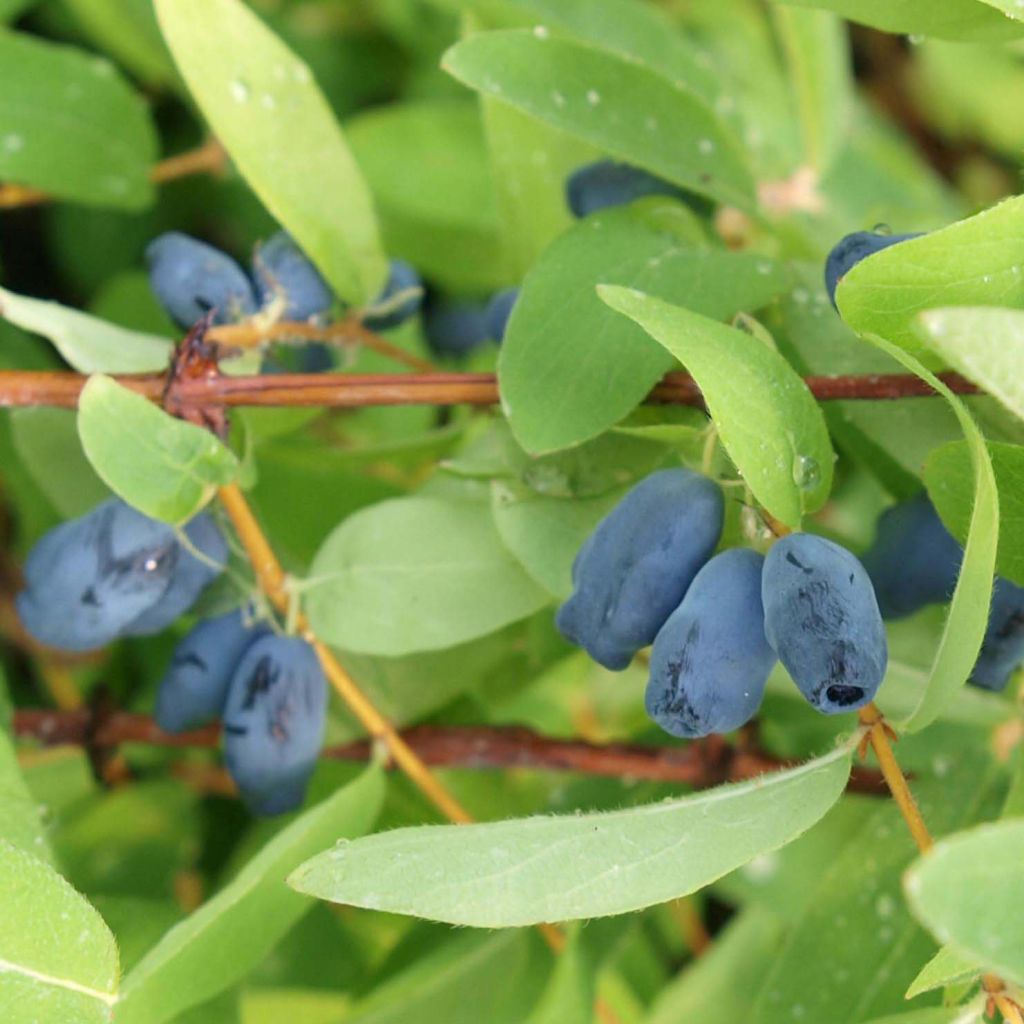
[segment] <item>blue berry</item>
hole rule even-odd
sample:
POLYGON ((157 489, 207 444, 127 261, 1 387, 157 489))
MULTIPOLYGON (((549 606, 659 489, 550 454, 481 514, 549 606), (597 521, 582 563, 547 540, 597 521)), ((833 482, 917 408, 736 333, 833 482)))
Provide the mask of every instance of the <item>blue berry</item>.
POLYGON ((879 518, 874 542, 861 560, 872 581, 883 617, 889 619, 907 616, 928 605, 948 601, 954 590, 962 558, 962 548, 946 529, 927 495, 923 493, 887 509, 879 518))
POLYGON ((244 271, 230 256, 203 242, 179 232, 170 232, 159 236, 149 244, 145 253, 152 290, 163 307, 179 327, 189 328, 210 310, 216 310, 215 323, 230 322, 255 313, 256 301, 251 281, 244 271))
POLYGON ((888 654, 886 635, 870 578, 857 558, 842 546, 812 534, 795 533, 778 540, 767 555, 762 576, 762 596, 765 613, 765 631, 769 642, 805 698, 822 713, 832 714, 855 710, 873 699, 885 675, 888 654))
POLYGON ((265 307, 282 295, 287 303, 280 319, 288 321, 304 321, 324 313, 331 307, 333 300, 331 289, 314 265, 296 244, 287 232, 279 231, 257 249, 253 260, 254 277, 261 307, 265 307))
POLYGON ((438 355, 449 357, 463 357, 486 341, 488 334, 487 328, 486 309, 481 303, 429 303, 424 314, 424 331, 429 348, 438 355))
POLYGON ((377 307, 387 303, 403 292, 411 292, 400 304, 386 311, 367 314, 363 320, 364 325, 371 330, 379 332, 396 328, 417 314, 422 304, 423 298, 423 283, 416 269, 410 264, 404 261, 395 259, 390 261, 388 281, 373 305, 377 307))
POLYGON ((247 620, 247 613, 240 609, 221 616, 202 621, 192 629, 176 647, 170 665, 159 686, 155 717, 160 728, 166 732, 175 733, 198 727, 219 717, 223 711, 232 674, 248 646, 269 633, 266 624, 253 624, 247 620))
POLYGON ((249 646, 232 675, 224 714, 225 764, 249 807, 257 814, 272 815, 292 810, 300 806, 322 745, 327 703, 326 682, 314 649, 300 638, 268 635, 249 646))
POLYGON ((191 608, 200 594, 222 571, 228 556, 227 543, 211 515, 204 512, 196 516, 186 525, 184 532, 190 543, 205 558, 199 558, 184 545, 178 544, 179 551, 168 588, 156 603, 135 619, 123 631, 123 635, 136 636, 151 635, 160 632, 191 608))
POLYGON ((846 235, 834 246, 827 257, 824 274, 826 288, 833 306, 835 306, 835 291, 841 279, 858 263, 865 258, 885 248, 913 238, 920 237, 921 232, 892 235, 866 231, 861 231, 846 235))
POLYGON ((574 592, 557 613, 556 626, 568 640, 586 649, 593 659, 611 670, 625 669, 639 649, 650 644, 680 602, 698 571, 710 557, 722 532, 723 500, 720 488, 708 478, 682 468, 655 472, 631 489, 602 521, 577 554, 572 571, 574 592))
POLYGON ((761 705, 766 681, 777 659, 765 636, 761 590, 763 557, 750 549, 732 549, 715 556, 697 573, 678 608, 673 612, 655 638, 645 699, 646 711, 661 728, 676 737, 693 738, 732 731, 749 721, 761 705))
POLYGON ((520 288, 508 288, 497 293, 492 297, 487 307, 486 314, 487 331, 490 338, 499 344, 503 341, 509 319, 520 292, 520 288))
POLYGON ((1024 589, 998 577, 993 592, 988 625, 980 654, 972 672, 970 681, 976 686, 993 691, 1000 691, 1005 688, 1011 675, 1024 660, 1024 589))
POLYGON ((36 640, 53 647, 77 651, 107 645, 166 594, 177 569, 181 551, 171 528, 139 513, 119 499, 110 499, 80 518, 61 524, 43 537, 30 552, 24 568, 25 587, 15 599, 21 623, 36 640))
POLYGON ((688 201, 692 198, 700 205, 706 205, 703 201, 675 185, 632 165, 611 160, 601 160, 581 167, 571 174, 566 183, 566 198, 569 207, 574 216, 581 218, 601 209, 627 204, 642 197, 662 195, 688 201))

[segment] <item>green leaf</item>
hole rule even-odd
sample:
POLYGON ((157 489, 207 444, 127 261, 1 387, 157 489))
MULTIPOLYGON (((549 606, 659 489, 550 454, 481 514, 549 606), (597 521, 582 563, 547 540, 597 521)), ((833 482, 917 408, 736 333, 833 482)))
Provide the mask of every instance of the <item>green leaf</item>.
POLYGON ((949 403, 959 422, 969 447, 973 474, 974 504, 960 573, 928 679, 916 708, 901 725, 909 731, 918 731, 931 723, 964 685, 975 663, 987 626, 1000 523, 999 501, 995 477, 983 436, 963 403, 946 385, 908 353, 880 337, 869 335, 867 339, 927 383, 949 403))
POLYGON ((28 297, 0 288, 0 316, 25 330, 41 335, 51 341, 66 361, 79 372, 136 373, 156 372, 166 369, 171 353, 171 343, 168 339, 129 330, 57 303, 28 297))
MULTIPOLYGON (((789 1024, 796 1019, 833 1024, 854 1024, 903 1009, 907 987, 935 946, 912 918, 901 895, 901 873, 918 853, 898 809, 889 801, 873 802, 873 812, 822 870, 805 878, 808 889, 804 910, 775 956, 773 967, 761 990, 750 1018, 761 1024, 789 1024)), ((962 751, 953 768, 942 777, 916 781, 914 787, 924 818, 937 835, 994 812, 1001 795, 1001 781, 987 760, 977 755, 962 751)))
POLYGON ((679 1024, 684 1021, 698 1021, 702 1024, 734 1024, 755 1019, 751 1016, 757 991, 777 954, 784 931, 782 920, 765 908, 743 909, 718 935, 707 953, 677 975, 659 993, 644 1024, 679 1024))
MULTIPOLYGON (((926 311, 920 315, 918 325, 929 346, 939 352, 945 361, 997 399, 1019 419, 1024 417, 1024 311, 1001 308, 940 308, 926 311)), ((1017 274, 1024 274, 1021 267, 1016 266, 1017 274)))
POLYGON ((919 859, 905 877, 905 891, 913 913, 940 941, 962 956, 979 963, 1016 984, 1024 984, 1024 920, 1018 912, 1024 893, 1024 862, 1020 855, 1024 834, 1024 819, 1008 819, 956 834, 939 841, 926 857, 919 859))
POLYGON ((636 322, 683 363, 698 383, 724 447, 756 498, 773 516, 795 529, 799 527, 803 514, 822 507, 831 490, 834 456, 822 412, 804 383, 783 358, 752 335, 631 289, 600 285, 599 296, 611 307, 636 322))
POLYGON ((944 945, 918 974, 907 991, 906 998, 911 999, 923 993, 952 984, 966 981, 977 976, 981 970, 981 966, 974 960, 965 957, 944 945))
POLYGON ((635 61, 541 32, 518 30, 477 34, 457 44, 443 58, 443 67, 465 84, 597 146, 607 152, 695 192, 749 210, 755 205, 753 182, 739 147, 711 109, 688 89, 635 61))
POLYGON ((104 375, 93 375, 86 384, 79 399, 78 428, 84 452, 101 479, 118 495, 147 515, 175 524, 186 522, 212 497, 217 487, 231 481, 238 472, 238 459, 210 431, 170 416, 148 400, 104 375))
POLYGON ((156 0, 156 9, 164 37, 195 100, 242 175, 277 220, 288 230, 341 297, 353 304, 372 300, 383 286, 387 270, 368 189, 338 125, 308 67, 239 0, 156 0))
POLYGON ((530 1015, 527 1024, 590 1024, 593 1018, 596 965, 577 925, 573 927, 556 959, 555 966, 546 988, 538 1004, 530 1015))
POLYGON ((283 884, 288 873, 327 842, 363 834, 373 826, 384 798, 385 784, 381 768, 374 766, 323 802, 301 815, 270 841, 221 891, 164 936, 125 979, 117 1009, 117 1024, 159 1024, 231 987, 268 954, 281 938, 312 905, 283 884))
POLYGON ((876 334, 920 357, 926 350, 918 334, 917 314, 936 307, 985 306, 1024 307, 1024 267, 1018 243, 1024 231, 1024 197, 1014 197, 958 223, 887 248, 864 259, 843 277, 836 291, 836 301, 844 319, 860 334, 876 334))
POLYGON ((345 1020, 345 1024, 477 1024, 519 1024, 527 1019, 530 1007, 539 993, 549 957, 536 936, 526 932, 508 931, 496 934, 464 933, 417 958, 412 964, 377 987, 345 1020))
POLYGON ((157 153, 157 138, 145 104, 106 59, 25 35, 1 31, 0 36, 0 125, 0 179, 45 190, 57 197, 87 204, 135 211, 150 205, 154 194, 148 173, 157 153))
POLYGON ((942 0, 941 4, 930 0, 776 0, 793 6, 812 7, 833 11, 848 19, 890 32, 934 36, 960 42, 969 40, 982 41, 998 41, 1015 37, 1021 33, 1006 18, 980 6, 976 0, 942 0))
POLYGON ((75 413, 71 410, 41 407, 11 410, 11 432, 15 447, 26 469, 62 517, 70 519, 82 515, 110 496, 109 490, 98 477, 82 451, 77 429, 75 413))
POLYGON ((678 203, 655 200, 595 214, 555 241, 526 278, 506 334, 499 361, 499 378, 503 407, 517 440, 530 452, 545 453, 593 438, 624 417, 641 402, 661 376, 674 365, 673 357, 637 326, 611 312, 598 298, 594 286, 603 283, 631 286, 717 319, 762 306, 786 287, 785 271, 773 261, 752 255, 695 247, 688 229, 690 218, 678 203))
POLYGON ((501 543, 487 506, 471 503, 453 503, 425 496, 381 502, 349 517, 327 539, 312 565, 307 608, 313 628, 321 638, 345 650, 393 656, 447 647, 486 634, 532 614, 550 601, 550 597, 531 580, 501 543))
POLYGON ((987 4, 1006 15, 1008 17, 1020 21, 1024 21, 1024 8, 1014 0, 981 0, 981 2, 987 4))
POLYGON ((5 1024, 33 1024, 38 1021, 71 1022, 78 1024, 109 1024, 118 986, 118 956, 113 937, 95 910, 62 877, 40 859, 0 839, 0 902, 5 910, 0 919, 0 1013, 5 1024))
POLYGON ((0 839, 13 846, 45 861, 53 861, 52 853, 48 844, 43 822, 43 812, 30 792, 22 775, 13 744, 4 728, 0 726, 0 839))
POLYGON ((691 893, 762 852, 778 848, 812 826, 839 797, 848 777, 851 753, 840 747, 822 758, 748 782, 714 789, 693 796, 614 812, 520 819, 479 825, 405 828, 372 836, 316 857, 294 872, 289 882, 300 891, 330 901, 479 927, 508 927, 625 913, 691 893))
MULTIPOLYGON (((986 446, 998 489, 1000 529, 996 559, 996 571, 1019 585, 1024 585, 1024 456, 1024 447, 989 441, 986 446)), ((931 498, 949 531, 962 543, 967 537, 974 500, 972 483, 970 449, 966 441, 948 443, 932 452, 924 468, 924 477, 931 498)))
POLYGON ((476 103, 450 100, 392 104, 361 113, 345 126, 351 148, 373 194, 388 250, 412 262, 425 277, 450 287, 475 291, 491 290, 506 283, 499 214, 481 115, 476 103))
POLYGON ((789 72, 799 114, 806 161, 819 174, 828 170, 844 144, 849 130, 854 99, 849 42, 844 24, 836 17, 825 12, 797 10, 777 6, 773 11, 779 37, 789 72))

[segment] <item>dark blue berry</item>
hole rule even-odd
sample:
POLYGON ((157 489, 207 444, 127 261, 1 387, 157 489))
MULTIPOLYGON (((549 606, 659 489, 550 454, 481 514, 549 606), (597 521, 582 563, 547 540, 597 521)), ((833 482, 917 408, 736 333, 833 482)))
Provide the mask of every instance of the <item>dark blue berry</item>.
POLYGON ((200 594, 222 571, 228 556, 227 543, 212 516, 204 512, 193 518, 184 528, 189 545, 179 543, 179 552, 168 587, 160 599, 123 630, 124 635, 135 636, 150 635, 160 632, 191 608, 200 594), (189 546, 195 549, 201 557, 189 550, 189 546))
POLYGON ((887 234, 865 231, 861 231, 846 235, 834 246, 827 257, 824 274, 826 288, 833 305, 835 306, 835 292, 839 282, 855 265, 865 258, 885 248, 913 238, 920 237, 921 233, 887 234))
POLYGON ((598 526, 579 551, 572 569, 574 592, 557 612, 556 625, 568 640, 586 649, 596 661, 610 669, 624 669, 639 649, 650 644, 673 611, 677 608, 696 574, 712 554, 722 531, 723 500, 720 488, 708 478, 682 468, 656 472, 632 488, 598 526))
POLYGON ((422 280, 414 267, 405 261, 394 259, 389 263, 389 275, 386 285, 374 303, 374 308, 388 303, 402 293, 410 293, 400 304, 384 311, 368 313, 363 320, 364 325, 372 331, 381 331, 394 329, 417 314, 422 304, 424 291, 422 280))
POLYGON ((144 516, 119 499, 110 499, 80 518, 61 524, 43 537, 31 550, 24 568, 25 587, 15 599, 20 620, 34 638, 44 644, 68 650, 87 650, 109 643, 164 596, 171 585, 182 553, 171 527, 144 516))
POLYGON ((487 307, 486 314, 487 332, 489 337, 499 344, 503 341, 507 325, 520 292, 520 288, 508 288, 497 293, 492 297, 487 307))
POLYGON ((954 590, 962 559, 962 548, 946 529, 927 495, 923 493, 889 508, 879 517, 874 542, 861 560, 872 581, 883 618, 894 619, 907 616, 928 605, 948 601, 954 590))
POLYGON ((708 201, 646 171, 628 164, 609 160, 601 160, 581 167, 571 174, 566 183, 566 201, 574 216, 581 218, 601 209, 623 205, 647 196, 668 196, 684 201, 698 213, 705 214, 713 208, 708 201))
POLYGON ((248 646, 269 633, 265 623, 253 624, 247 611, 240 609, 215 618, 204 620, 194 627, 176 647, 170 665, 159 686, 155 714, 156 722, 164 732, 176 733, 201 726, 222 715, 232 674, 248 646))
POLYGON ((225 765, 253 813, 271 815, 293 810, 301 804, 322 745, 326 712, 326 682, 314 649, 300 638, 268 635, 249 646, 232 675, 224 715, 225 765))
POLYGON ((424 330, 428 346, 436 354, 445 357, 463 357, 487 340, 486 306, 476 303, 440 303, 429 303, 424 312, 424 330))
POLYGON ((276 300, 284 300, 284 308, 279 318, 288 321, 305 321, 325 313, 332 305, 333 297, 330 287, 313 264, 297 245, 287 232, 280 231, 257 248, 253 262, 254 275, 260 305, 265 308, 276 300))
POLYGON ((211 310, 215 311, 214 323, 224 323, 238 320, 255 312, 256 300, 252 283, 244 271, 230 256, 203 242, 179 232, 168 232, 153 240, 145 251, 152 290, 163 307, 179 327, 189 328, 211 310))
POLYGON ((762 576, 762 596, 765 613, 765 632, 770 644, 806 699, 819 710, 830 715, 857 709, 873 699, 885 675, 888 654, 885 631, 871 582, 861 563, 846 548, 813 534, 795 533, 778 540, 767 555, 762 576))
POLYGON ((981 652, 972 672, 970 681, 976 686, 993 691, 1000 691, 1005 688, 1011 675, 1024 660, 1024 589, 998 577, 993 592, 988 624, 981 652))
POLYGON ((759 708, 769 674, 777 659, 765 636, 761 590, 763 557, 750 549, 731 549, 712 558, 697 574, 681 602, 658 633, 652 649, 645 703, 648 714, 662 729, 677 737, 692 738, 733 731, 749 721, 759 708))

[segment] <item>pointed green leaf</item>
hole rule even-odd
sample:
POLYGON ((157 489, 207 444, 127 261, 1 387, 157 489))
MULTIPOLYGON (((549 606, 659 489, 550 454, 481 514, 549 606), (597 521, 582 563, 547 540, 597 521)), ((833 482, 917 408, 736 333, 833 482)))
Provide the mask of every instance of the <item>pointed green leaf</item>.
POLYGON ((749 210, 755 203, 753 182, 740 148, 712 110, 692 92, 637 61, 539 31, 517 30, 483 33, 469 37, 450 49, 443 58, 443 67, 468 86, 520 109, 532 116, 579 137, 618 158, 641 167, 694 192, 749 210))
POLYGON ((990 970, 1019 985, 1024 983, 1024 919, 1019 911, 1024 895, 1024 859, 1020 856, 1024 837, 1024 819, 1007 819, 953 835, 940 841, 908 871, 905 881, 906 894, 915 915, 940 941, 962 956, 983 964, 990 970))
POLYGON ((922 969, 907 990, 906 998, 911 999, 923 993, 952 984, 965 981, 978 975, 982 969, 976 961, 964 956, 944 945, 922 969))
POLYGON ((827 755, 793 769, 679 799, 612 812, 530 818, 477 825, 404 828, 366 838, 317 856, 294 872, 289 882, 299 891, 331 901, 472 926, 500 928, 625 913, 691 893, 757 855, 782 846, 814 824, 841 795, 850 769, 850 751, 839 747, 827 755))
POLYGON ((682 363, 697 381, 724 447, 756 497, 773 516, 797 529, 804 513, 818 510, 830 494, 834 456, 822 412, 805 384, 780 355, 754 336, 631 289, 600 285, 598 294, 610 307, 635 321, 682 363))
POLYGON ((167 367, 171 352, 171 341, 157 336, 129 330, 58 303, 31 298, 0 288, 0 316, 23 329, 47 338, 73 368, 83 373, 140 373, 162 371, 167 367))
POLYGON ((0 951, 0 1018, 7 1024, 34 1024, 39 1021, 109 1024, 118 986, 118 956, 113 936, 93 907, 45 862, 0 839, 0 951))
POLYGON ((259 963, 312 905, 283 884, 289 872, 315 851, 334 840, 362 835, 373 826, 384 798, 385 782, 381 768, 373 765, 361 776, 297 818, 267 843, 233 880, 185 920, 170 930, 125 979, 117 1010, 117 1024, 159 1024, 233 986, 259 963))
POLYGON ((311 258, 341 297, 354 304, 369 301, 379 293, 387 274, 370 195, 344 137, 309 68, 240 0, 156 0, 156 8, 163 34, 192 95, 244 177, 269 210, 311 258))
POLYGON ((239 469, 238 459, 216 436, 204 429, 171 416, 140 395, 104 375, 95 375, 88 381, 79 398, 78 429, 85 454, 101 479, 119 496, 149 516, 175 524, 187 521, 211 498, 217 487, 232 481, 239 469))

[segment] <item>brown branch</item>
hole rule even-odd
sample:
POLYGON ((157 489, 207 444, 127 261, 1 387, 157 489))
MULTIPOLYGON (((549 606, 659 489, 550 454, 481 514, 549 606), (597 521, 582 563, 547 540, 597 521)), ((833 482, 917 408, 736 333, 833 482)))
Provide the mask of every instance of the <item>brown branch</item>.
MULTIPOLYGON (((217 139, 210 139, 200 147, 165 159, 153 165, 149 173, 150 181, 158 185, 186 176, 205 173, 215 174, 222 173, 228 166, 227 154, 217 139)), ((43 190, 13 183, 0 184, 0 209, 8 209, 39 205, 50 201, 53 197, 43 190)))
MULTIPOLYGON (((176 405, 182 409, 212 405, 237 406, 316 406, 338 408, 409 405, 493 405, 499 401, 497 378, 493 373, 439 373, 377 374, 287 374, 260 376, 221 376, 178 381, 173 388, 176 405)), ((821 401, 846 400, 886 400, 933 397, 936 393, 912 374, 816 376, 804 378, 813 395, 821 401)), ((0 407, 37 406, 75 407, 87 376, 63 371, 0 371, 0 407)), ((648 403, 702 406, 701 392, 690 375, 677 372, 668 374, 650 391, 648 403)), ((162 398, 166 381, 163 374, 118 376, 120 383, 156 402, 162 398)), ((978 394, 981 390, 960 375, 952 372, 938 375, 957 394, 978 394)))
MULTIPOLYGON (((734 747, 718 736, 681 746, 657 747, 621 743, 595 744, 579 740, 564 740, 545 737, 521 727, 419 725, 403 730, 400 735, 425 763, 433 767, 457 767, 480 769, 519 767, 636 780, 687 784, 700 789, 726 782, 747 779, 789 767, 791 763, 762 752, 734 747)), ((116 711, 105 717, 92 734, 93 745, 110 748, 127 742, 175 748, 210 748, 219 745, 220 728, 215 725, 183 734, 164 734, 149 716, 116 711)), ((91 714, 88 710, 60 711, 45 709, 22 709, 14 713, 14 730, 17 737, 35 740, 45 745, 83 744, 89 734, 91 714)), ((324 749, 324 758, 363 762, 371 756, 371 743, 365 740, 324 749)), ((877 795, 886 791, 884 782, 879 772, 858 767, 851 777, 850 790, 877 795)))

